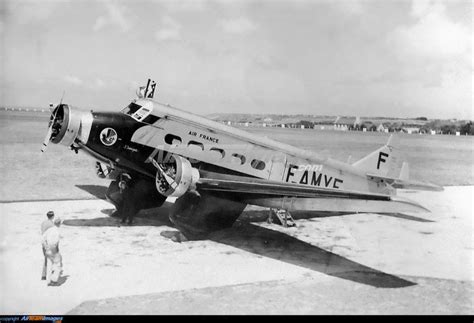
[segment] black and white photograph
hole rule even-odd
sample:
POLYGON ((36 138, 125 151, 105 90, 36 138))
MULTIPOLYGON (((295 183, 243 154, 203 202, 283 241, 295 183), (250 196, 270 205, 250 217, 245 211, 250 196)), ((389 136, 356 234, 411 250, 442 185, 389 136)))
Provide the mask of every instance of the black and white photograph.
POLYGON ((0 321, 65 321, 69 316, 98 315, 450 315, 474 315, 474 169, 473 0, 0 0, 0 321))

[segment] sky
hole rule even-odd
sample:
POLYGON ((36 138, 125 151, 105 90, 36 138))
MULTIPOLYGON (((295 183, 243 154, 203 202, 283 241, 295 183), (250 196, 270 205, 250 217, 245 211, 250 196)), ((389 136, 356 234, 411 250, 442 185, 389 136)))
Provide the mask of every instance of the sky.
POLYGON ((0 106, 47 106, 51 102, 58 102, 65 90, 64 102, 79 107, 110 111, 123 108, 134 98, 136 88, 151 78, 157 82, 156 100, 202 115, 221 112, 364 116, 411 117, 474 119, 473 102, 473 5, 471 1, 394 0, 390 1, 324 0, 289 1, 199 0, 175 1, 141 0, 137 1, 89 0, 0 0, 0 106))

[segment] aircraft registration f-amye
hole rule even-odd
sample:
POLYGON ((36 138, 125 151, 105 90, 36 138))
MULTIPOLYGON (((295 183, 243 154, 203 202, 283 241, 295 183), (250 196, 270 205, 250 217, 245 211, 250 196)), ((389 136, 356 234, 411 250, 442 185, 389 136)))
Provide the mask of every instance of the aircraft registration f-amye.
POLYGON ((81 111, 61 102, 53 109, 42 150, 51 142, 64 145, 76 151, 82 151, 96 159, 98 175, 112 180, 106 195, 109 200, 115 204, 120 214, 133 217, 140 209, 160 207, 169 196, 177 197, 169 218, 187 237, 202 236, 212 231, 230 227, 248 204, 291 211, 297 210, 366 213, 385 213, 428 212, 425 208, 413 201, 396 196, 396 189, 405 188, 428 190, 443 190, 438 186, 408 179, 408 166, 405 162, 399 171, 397 166, 399 157, 390 137, 388 143, 355 163, 349 164, 321 156, 315 153, 252 134, 152 100, 156 83, 148 81, 147 87, 138 88, 137 97, 120 112, 103 112, 81 111), (125 177, 129 180, 128 189, 119 189, 119 181, 125 177))

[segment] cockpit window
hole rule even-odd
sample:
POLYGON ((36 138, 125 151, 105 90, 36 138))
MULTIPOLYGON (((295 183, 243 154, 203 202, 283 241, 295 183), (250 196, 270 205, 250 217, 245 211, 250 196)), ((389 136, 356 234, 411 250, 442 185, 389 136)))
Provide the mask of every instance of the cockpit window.
POLYGON ((150 114, 152 110, 144 106, 142 107, 134 113, 133 112, 132 118, 133 118, 138 121, 144 121, 145 118, 150 114))
POLYGON ((121 111, 125 114, 131 115, 141 108, 141 106, 133 102, 126 107, 121 111))
POLYGON ((146 102, 142 105, 132 102, 127 107, 122 110, 122 112, 130 116, 137 121, 152 124, 158 120, 160 118, 151 114, 153 110, 153 105, 150 103, 146 102))

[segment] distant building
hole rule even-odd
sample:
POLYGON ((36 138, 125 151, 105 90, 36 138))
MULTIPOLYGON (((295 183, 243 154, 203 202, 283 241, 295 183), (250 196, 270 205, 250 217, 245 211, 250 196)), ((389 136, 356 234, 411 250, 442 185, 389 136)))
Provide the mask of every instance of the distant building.
POLYGON ((387 130, 383 124, 379 124, 376 129, 376 131, 381 132, 385 132, 385 130, 387 130))
POLYGON ((360 125, 360 118, 358 117, 340 117, 338 116, 334 122, 334 128, 335 130, 346 131, 355 128, 360 125))
POLYGON ((410 134, 412 134, 419 133, 420 129, 421 128, 415 127, 403 127, 402 130, 407 133, 410 134))

